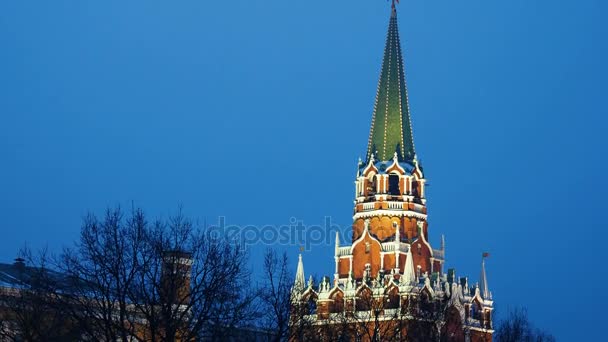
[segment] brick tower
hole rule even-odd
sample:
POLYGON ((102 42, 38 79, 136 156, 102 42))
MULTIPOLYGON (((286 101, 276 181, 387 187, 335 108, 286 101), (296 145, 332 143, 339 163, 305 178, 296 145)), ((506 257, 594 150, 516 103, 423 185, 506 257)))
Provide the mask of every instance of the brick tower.
POLYGON ((397 340, 420 341, 491 341, 493 332, 491 318, 493 301, 489 291, 483 259, 480 283, 472 286, 466 277, 457 278, 454 269, 444 271, 445 243, 442 235, 439 249, 433 248, 429 241, 425 187, 426 181, 422 167, 416 156, 403 62, 397 22, 397 11, 393 0, 380 76, 372 118, 365 161, 359 161, 355 183, 355 198, 351 243, 342 247, 336 235, 334 281, 325 276, 316 286, 311 279, 305 285, 302 256, 299 258, 296 281, 292 290, 292 340, 329 339, 374 341, 397 340))

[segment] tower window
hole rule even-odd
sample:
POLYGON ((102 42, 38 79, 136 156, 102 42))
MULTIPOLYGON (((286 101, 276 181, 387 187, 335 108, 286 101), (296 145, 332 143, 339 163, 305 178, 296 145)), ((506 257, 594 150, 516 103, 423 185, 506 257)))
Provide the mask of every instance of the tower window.
POLYGON ((476 302, 474 302, 471 308, 473 318, 478 320, 482 320, 482 313, 481 306, 476 302))
POLYGON ((313 315, 311 314, 316 314, 317 310, 317 305, 315 300, 311 297, 309 297, 307 304, 307 308, 308 314, 313 315))
POLYGON ((366 192, 368 196, 372 196, 376 194, 376 188, 377 186, 376 177, 375 175, 371 175, 367 182, 367 187, 366 192))
POLYGON ((399 175, 395 174, 390 174, 389 177, 389 194, 394 195, 400 195, 399 182, 399 175))

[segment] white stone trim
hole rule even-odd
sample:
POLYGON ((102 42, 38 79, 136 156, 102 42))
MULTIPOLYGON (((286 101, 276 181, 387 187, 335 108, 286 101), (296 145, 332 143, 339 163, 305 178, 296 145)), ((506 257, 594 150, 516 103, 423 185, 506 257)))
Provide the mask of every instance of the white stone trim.
POLYGON ((409 210, 402 210, 402 211, 382 209, 373 210, 373 211, 363 212, 358 212, 353 216, 353 220, 356 220, 360 218, 366 218, 380 216, 390 216, 407 217, 411 217, 419 219, 426 220, 428 215, 409 210))

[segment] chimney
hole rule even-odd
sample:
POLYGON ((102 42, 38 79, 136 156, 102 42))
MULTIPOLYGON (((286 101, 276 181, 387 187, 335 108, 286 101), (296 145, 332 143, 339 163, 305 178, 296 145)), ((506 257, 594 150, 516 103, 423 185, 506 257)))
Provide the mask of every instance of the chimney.
POLYGON ((162 297, 161 299, 167 303, 180 305, 189 303, 190 291, 190 287, 191 267, 193 262, 191 254, 189 253, 177 250, 173 250, 171 251, 165 251, 163 254, 161 279, 162 291, 162 297))
POLYGON ((25 259, 21 258, 22 257, 18 257, 14 259, 14 263, 13 264, 17 269, 21 270, 25 269, 26 264, 25 263, 25 259))

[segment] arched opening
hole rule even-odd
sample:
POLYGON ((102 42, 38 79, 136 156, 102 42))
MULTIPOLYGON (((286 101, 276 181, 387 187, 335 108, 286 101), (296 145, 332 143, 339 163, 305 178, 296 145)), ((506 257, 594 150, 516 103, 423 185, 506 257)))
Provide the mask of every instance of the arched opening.
POLYGON ((395 309, 399 308, 400 304, 400 298, 399 294, 398 289, 397 287, 393 287, 389 291, 386 299, 385 308, 390 309, 395 309))
POLYGON ((423 289, 418 296, 413 296, 409 298, 408 309, 408 313, 412 315, 415 319, 408 320, 406 328, 407 340, 410 341, 436 341, 440 332, 435 323, 438 318, 438 307, 434 305, 435 301, 427 290, 423 289))
POLYGON ((365 288, 361 290, 356 298, 356 311, 367 311, 371 310, 373 297, 371 292, 369 288, 365 288))
POLYGON ((372 196, 376 194, 377 185, 376 176, 375 174, 371 174, 367 180, 366 183, 367 184, 366 189, 366 195, 368 196, 372 196))
POLYGON ((398 174, 390 174, 389 177, 389 194, 392 195, 397 196, 401 194, 399 186, 399 182, 400 178, 398 174))
POLYGON ((418 312, 421 317, 426 318, 430 317, 433 315, 435 308, 434 303, 430 295, 427 291, 428 290, 423 290, 420 295, 419 299, 418 306, 419 311, 418 312))
POLYGON ((474 319, 482 321, 482 312, 481 305, 476 301, 474 301, 471 306, 471 317, 474 319))
POLYGON ((412 186, 412 191, 411 191, 413 196, 415 197, 419 197, 419 182, 417 180, 413 179, 412 180, 411 184, 412 186))
POLYGON ((308 315, 312 315, 316 314, 317 310, 317 306, 315 298, 314 298, 311 296, 309 296, 309 297, 306 304, 306 311, 308 315))
POLYGON ((336 291, 334 295, 332 295, 333 302, 331 310, 332 313, 340 313, 344 311, 344 300, 342 292, 338 291, 336 291))
POLYGON ((446 313, 446 320, 444 325, 441 330, 441 335, 440 342, 460 342, 465 341, 464 331, 462 325, 461 317, 459 311, 455 307, 451 307, 446 313))

